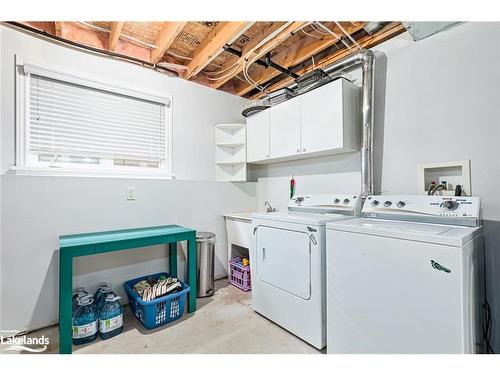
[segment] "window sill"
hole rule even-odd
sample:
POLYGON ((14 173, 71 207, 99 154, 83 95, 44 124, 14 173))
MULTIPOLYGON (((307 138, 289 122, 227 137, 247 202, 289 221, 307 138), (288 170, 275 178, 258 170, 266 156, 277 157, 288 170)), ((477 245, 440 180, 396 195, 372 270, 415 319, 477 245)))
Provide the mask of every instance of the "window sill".
POLYGON ((89 171, 76 168, 63 168, 41 167, 19 166, 12 166, 9 172, 12 174, 24 176, 46 176, 83 177, 115 178, 149 179, 156 179, 171 180, 175 179, 175 174, 169 174, 151 173, 147 171, 135 171, 103 170, 99 171, 95 170, 89 171))

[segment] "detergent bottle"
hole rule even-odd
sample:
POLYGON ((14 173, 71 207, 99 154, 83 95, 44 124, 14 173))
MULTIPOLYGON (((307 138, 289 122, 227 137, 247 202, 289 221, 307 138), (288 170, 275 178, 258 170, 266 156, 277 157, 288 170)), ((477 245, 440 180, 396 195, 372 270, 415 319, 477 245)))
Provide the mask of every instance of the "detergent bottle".
POLYGON ((121 297, 114 294, 115 293, 110 293, 105 297, 101 308, 99 311, 99 331, 102 339, 108 339, 117 335, 121 333, 123 329, 123 309, 121 304, 119 300, 121 297))
POLYGON ((90 294, 78 299, 78 305, 76 310, 73 315, 72 324, 73 344, 78 345, 90 342, 97 338, 98 330, 98 315, 95 307, 93 303, 93 298, 90 294))
POLYGON ((103 282, 95 293, 94 296, 95 305, 96 305, 98 312, 102 306, 107 295, 107 294, 112 293, 112 287, 111 283, 105 282, 103 282))

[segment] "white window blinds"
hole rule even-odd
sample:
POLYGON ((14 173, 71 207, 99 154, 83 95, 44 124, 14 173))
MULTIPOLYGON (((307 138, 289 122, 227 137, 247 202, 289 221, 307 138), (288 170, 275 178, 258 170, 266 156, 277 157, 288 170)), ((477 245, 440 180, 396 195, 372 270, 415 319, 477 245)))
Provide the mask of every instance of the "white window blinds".
POLYGON ((56 80, 31 74, 30 82, 29 118, 30 122, 28 140, 30 152, 48 152, 56 154, 77 155, 100 158, 163 162, 166 160, 166 135, 165 104, 56 80))

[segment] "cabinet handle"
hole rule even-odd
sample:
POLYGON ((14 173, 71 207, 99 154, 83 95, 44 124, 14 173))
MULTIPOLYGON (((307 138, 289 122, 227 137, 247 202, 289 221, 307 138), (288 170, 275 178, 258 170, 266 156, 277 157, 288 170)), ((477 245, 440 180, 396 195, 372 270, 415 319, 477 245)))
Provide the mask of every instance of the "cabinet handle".
POLYGON ((300 149, 296 149, 298 150, 295 152, 299 153, 300 151, 300 149))
POLYGON ((266 158, 269 158, 269 154, 266 154, 266 158))
POLYGON ((266 257, 266 249, 264 248, 262 248, 262 260, 265 261, 266 257))
POLYGON ((305 152, 306 150, 304 147, 302 151, 305 152))

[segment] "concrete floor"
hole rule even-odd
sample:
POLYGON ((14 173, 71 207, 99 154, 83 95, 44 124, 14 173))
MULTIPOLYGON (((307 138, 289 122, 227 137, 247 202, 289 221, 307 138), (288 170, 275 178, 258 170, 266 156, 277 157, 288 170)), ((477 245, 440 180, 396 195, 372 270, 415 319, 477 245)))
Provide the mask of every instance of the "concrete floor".
MULTIPOLYGON (((123 333, 109 340, 97 340, 89 344, 73 347, 74 354, 102 354, 115 353, 126 354, 130 353, 139 354, 151 353, 160 354, 183 354, 187 353, 198 354, 206 353, 219 354, 263 354, 267 353, 296 354, 317 354, 321 352, 277 325, 256 313, 251 309, 251 293, 246 293, 228 284, 227 279, 216 281, 216 293, 211 297, 198 299, 198 310, 193 314, 185 313, 181 319, 168 325, 152 330, 145 329, 131 313, 130 308, 126 306, 124 320, 125 324, 123 333)), ((49 352, 58 353, 58 328, 57 326, 33 332, 28 336, 39 337, 43 334, 50 339, 49 352)))

